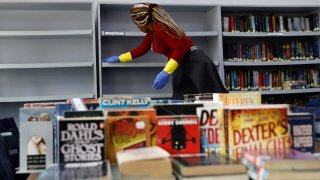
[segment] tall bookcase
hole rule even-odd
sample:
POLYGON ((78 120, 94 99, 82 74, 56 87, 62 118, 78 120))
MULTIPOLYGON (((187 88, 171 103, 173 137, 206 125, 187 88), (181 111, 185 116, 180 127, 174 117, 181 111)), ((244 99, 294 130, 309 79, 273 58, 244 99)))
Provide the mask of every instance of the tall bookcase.
MULTIPOLYGON (((129 51, 138 46, 142 41, 145 34, 141 33, 131 19, 130 14, 130 9, 133 4, 124 4, 98 3, 98 13, 99 69, 100 96, 118 96, 122 95, 137 96, 147 96, 153 98, 170 98, 172 94, 172 87, 170 82, 164 89, 156 90, 152 88, 153 81, 156 76, 164 67, 168 58, 150 51, 145 55, 129 63, 102 63, 101 60, 108 57, 121 54, 129 51)), ((187 5, 161 4, 162 7, 169 12, 174 19, 184 30, 191 38, 198 47, 205 51, 215 64, 220 71, 220 62, 222 53, 221 38, 219 35, 221 28, 220 6, 214 5, 187 5)))
POLYGON ((18 115, 18 111, 24 102, 66 100, 64 99, 75 97, 90 98, 97 97, 97 86, 96 63, 93 3, 91 2, 0 2, 0 85, 0 113, 1 117, 18 115))
POLYGON ((223 73, 225 84, 230 91, 237 91, 260 90, 265 98, 271 97, 274 99, 269 102, 275 102, 277 97, 284 98, 293 98, 299 96, 307 97, 310 94, 317 94, 320 90, 319 72, 320 62, 319 56, 320 46, 319 15, 320 7, 283 7, 279 6, 275 7, 255 7, 233 6, 221 6, 222 35, 223 57, 223 73), (284 90, 281 85, 285 81, 292 81, 305 80, 307 83, 306 88, 284 90))

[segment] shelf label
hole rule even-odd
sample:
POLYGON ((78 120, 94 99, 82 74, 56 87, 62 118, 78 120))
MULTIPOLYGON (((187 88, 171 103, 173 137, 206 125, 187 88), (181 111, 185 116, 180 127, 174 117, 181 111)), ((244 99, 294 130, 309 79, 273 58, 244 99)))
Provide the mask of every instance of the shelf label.
POLYGON ((275 32, 277 33, 272 32, 274 33, 267 33, 267 36, 284 36, 284 33, 280 32, 275 32))

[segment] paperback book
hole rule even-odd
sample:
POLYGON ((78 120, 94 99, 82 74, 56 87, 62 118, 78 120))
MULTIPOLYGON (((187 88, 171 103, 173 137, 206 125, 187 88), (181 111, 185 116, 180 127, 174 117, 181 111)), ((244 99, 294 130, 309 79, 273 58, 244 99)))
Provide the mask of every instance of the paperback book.
POLYGON ((106 143, 108 148, 107 153, 107 157, 110 161, 111 165, 112 164, 116 163, 116 152, 123 150, 141 148, 150 146, 150 139, 149 116, 145 115, 140 115, 136 116, 108 116, 106 120, 106 130, 107 134, 106 143))
POLYGON ((161 116, 176 115, 195 115, 197 114, 196 110, 198 107, 202 107, 205 106, 201 103, 178 103, 174 104, 153 104, 152 106, 156 111, 157 116, 161 116))
POLYGON ((58 146, 59 152, 59 163, 70 163, 93 162, 101 161, 105 160, 105 126, 104 117, 83 117, 67 118, 63 117, 58 121, 59 127, 59 142, 58 146))
POLYGON ((222 120, 223 116, 223 111, 222 106, 216 106, 214 107, 201 107, 197 108, 197 115, 199 119, 200 127, 200 138, 201 152, 212 154, 220 154, 220 121, 222 120))
POLYGON ((172 157, 173 169, 184 177, 195 176, 223 175, 238 174, 245 174, 246 172, 246 168, 244 165, 237 162, 231 160, 227 160, 218 154, 213 155, 201 154, 192 154, 194 155, 182 156, 176 156, 172 157))
POLYGON ((39 107, 37 108, 20 108, 20 157, 19 159, 20 163, 20 167, 19 171, 24 172, 42 170, 47 169, 45 168, 53 162, 53 131, 52 133, 53 126, 52 122, 55 118, 55 107, 39 107))
POLYGON ((58 179, 61 180, 82 180, 87 179, 96 180, 100 179, 107 180, 111 180, 112 176, 110 162, 106 160, 100 162, 80 163, 71 163, 54 164, 52 165, 47 169, 39 175, 38 180, 58 179))
POLYGON ((263 105, 241 106, 234 106, 224 107, 224 116, 223 123, 220 124, 221 136, 221 151, 222 155, 229 159, 238 160, 242 151, 260 151, 264 149, 268 149, 276 152, 291 146, 290 141, 290 135, 287 116, 289 105, 278 104, 276 105, 263 105))
POLYGON ((116 156, 120 173, 124 176, 141 176, 170 177, 172 174, 172 166, 169 153, 163 149, 157 146, 150 146, 152 147, 147 147, 136 149, 132 149, 120 151, 116 153, 116 156))
POLYGON ((161 147, 167 151, 171 154, 185 154, 200 153, 200 136, 199 121, 197 115, 175 115, 171 116, 158 116, 157 133, 156 131, 157 137, 157 146, 161 147))
POLYGON ((116 109, 107 109, 105 110, 105 114, 110 117, 121 116, 138 116, 145 115, 149 117, 150 144, 151 146, 156 145, 156 130, 157 122, 156 113, 155 109, 151 108, 118 108, 116 109))
POLYGON ((223 105, 230 106, 238 106, 253 105, 257 105, 261 104, 261 92, 241 92, 239 93, 213 93, 213 102, 222 102, 223 105))
POLYGON ((314 129, 315 115, 311 113, 289 113, 288 116, 288 120, 290 127, 290 131, 292 147, 294 149, 304 152, 314 153, 315 151, 315 133, 314 129))
POLYGON ((103 97, 99 99, 100 107, 101 109, 112 108, 124 108, 129 107, 144 108, 149 107, 151 102, 151 98, 143 97, 136 97, 138 98, 132 97, 121 96, 117 97, 103 97))

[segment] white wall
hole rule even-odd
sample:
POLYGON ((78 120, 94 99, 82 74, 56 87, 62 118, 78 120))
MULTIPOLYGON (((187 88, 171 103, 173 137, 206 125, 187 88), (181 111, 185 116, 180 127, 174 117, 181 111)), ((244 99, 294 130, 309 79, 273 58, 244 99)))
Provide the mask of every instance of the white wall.
POLYGON ((201 5, 210 4, 231 5, 235 5, 256 6, 320 6, 320 0, 195 0, 197 1, 191 0, 0 0, 0 2, 67 2, 86 2, 90 1, 99 2, 122 3, 128 3, 133 4, 139 2, 150 2, 162 4, 203 4, 201 5))

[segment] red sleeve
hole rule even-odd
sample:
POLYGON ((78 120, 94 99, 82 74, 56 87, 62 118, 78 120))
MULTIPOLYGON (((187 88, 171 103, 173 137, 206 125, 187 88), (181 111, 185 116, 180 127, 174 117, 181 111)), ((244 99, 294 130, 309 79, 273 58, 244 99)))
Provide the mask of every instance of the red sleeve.
POLYGON ((144 39, 140 45, 134 49, 130 51, 132 59, 138 58, 139 57, 145 54, 150 50, 152 42, 153 36, 152 38, 152 33, 148 32, 146 36, 145 35, 144 39))
MULTIPOLYGON (((171 57, 167 57, 170 59, 171 58, 175 60, 180 64, 181 61, 185 54, 188 52, 191 45, 187 44, 184 40, 185 37, 183 37, 179 38, 174 35, 169 35, 172 34, 173 34, 173 32, 164 28, 161 24, 156 24, 155 30, 157 38, 161 38, 162 41, 171 49, 172 49, 171 57)), ((192 43, 191 40, 190 43, 192 43)))

